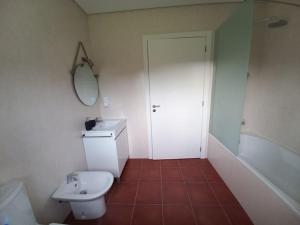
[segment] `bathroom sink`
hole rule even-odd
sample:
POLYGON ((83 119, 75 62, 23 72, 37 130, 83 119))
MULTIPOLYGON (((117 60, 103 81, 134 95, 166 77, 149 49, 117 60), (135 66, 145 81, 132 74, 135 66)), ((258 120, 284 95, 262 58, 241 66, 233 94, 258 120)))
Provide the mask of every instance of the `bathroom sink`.
POLYGON ((82 135, 85 137, 117 137, 120 132, 126 127, 126 120, 124 119, 105 119, 96 123, 96 125, 92 130, 86 131, 82 131, 82 135))
POLYGON ((94 128, 94 130, 111 130, 115 128, 113 127, 116 127, 120 122, 120 120, 103 120, 99 122, 98 122, 94 128))

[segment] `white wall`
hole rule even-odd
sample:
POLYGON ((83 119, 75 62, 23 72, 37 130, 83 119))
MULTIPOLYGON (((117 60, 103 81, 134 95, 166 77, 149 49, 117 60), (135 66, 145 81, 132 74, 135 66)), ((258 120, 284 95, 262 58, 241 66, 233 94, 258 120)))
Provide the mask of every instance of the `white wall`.
POLYGON ((267 28, 265 23, 256 23, 254 28, 254 34, 252 50, 252 57, 250 65, 250 77, 248 81, 244 115, 246 125, 242 127, 242 132, 250 132, 268 139, 275 143, 300 153, 300 141, 299 137, 300 117, 300 68, 299 64, 300 54, 300 10, 296 7, 270 3, 266 4, 258 3, 256 10, 256 18, 259 19, 271 16, 287 19, 289 23, 287 26, 274 29, 267 28))
POLYGON ((300 219, 272 189, 248 168, 229 150, 211 134, 209 138, 208 155, 209 160, 233 193, 247 213, 255 225, 296 225, 300 224, 300 219))
POLYGON ((97 116, 99 112, 99 104, 92 107, 87 107, 81 104, 77 99, 72 86, 70 71, 78 40, 82 40, 89 46, 87 17, 71 0, 0 0, 0 107, 0 184, 17 177, 24 181, 28 189, 35 213, 40 223, 46 223, 52 221, 62 221, 70 208, 66 205, 62 205, 50 199, 50 196, 66 174, 72 171, 86 168, 83 145, 79 134, 86 116, 97 116))
POLYGON ((101 113, 104 118, 115 117, 123 117, 128 118, 128 125, 130 152, 130 156, 143 158, 148 157, 148 144, 146 112, 146 105, 143 51, 143 35, 167 33, 174 33, 209 30, 215 30, 228 17, 238 4, 219 4, 215 5, 207 5, 180 7, 134 11, 117 13, 100 14, 89 16, 89 25, 90 35, 96 63, 99 67, 101 95, 110 97, 111 103, 110 108, 104 108, 101 103, 101 113))

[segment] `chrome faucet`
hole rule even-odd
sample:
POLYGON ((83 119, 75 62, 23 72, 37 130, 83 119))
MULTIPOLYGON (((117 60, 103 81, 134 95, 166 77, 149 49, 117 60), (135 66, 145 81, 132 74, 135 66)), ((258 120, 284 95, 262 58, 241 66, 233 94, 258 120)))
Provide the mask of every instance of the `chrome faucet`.
POLYGON ((70 173, 72 174, 68 174, 67 177, 67 184, 68 184, 74 181, 78 181, 79 179, 78 174, 74 173, 70 173))

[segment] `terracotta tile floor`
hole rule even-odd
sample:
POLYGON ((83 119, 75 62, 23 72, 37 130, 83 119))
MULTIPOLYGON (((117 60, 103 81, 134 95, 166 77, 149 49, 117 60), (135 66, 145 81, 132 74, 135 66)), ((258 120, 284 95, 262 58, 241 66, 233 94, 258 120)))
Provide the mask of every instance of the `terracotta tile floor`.
POLYGON ((122 175, 120 183, 115 182, 109 193, 106 195, 107 207, 107 213, 101 218, 97 220, 81 221, 76 221, 71 214, 65 222, 72 225, 160 225, 249 225, 253 224, 238 202, 222 180, 218 174, 207 160, 194 159, 172 160, 160 160, 130 159, 127 163, 122 175))

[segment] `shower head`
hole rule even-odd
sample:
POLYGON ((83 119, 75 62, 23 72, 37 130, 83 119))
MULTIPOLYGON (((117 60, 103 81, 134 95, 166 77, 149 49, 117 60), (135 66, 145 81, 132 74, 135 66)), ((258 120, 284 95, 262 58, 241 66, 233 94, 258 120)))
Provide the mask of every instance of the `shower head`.
POLYGON ((288 21, 283 19, 278 19, 280 20, 274 21, 269 23, 268 26, 270 28, 276 28, 284 26, 288 24, 288 21))
POLYGON ((264 18, 260 20, 255 21, 258 23, 267 23, 267 26, 270 28, 277 28, 282 27, 288 24, 288 21, 284 19, 281 19, 277 17, 266 17, 268 18, 264 18))

